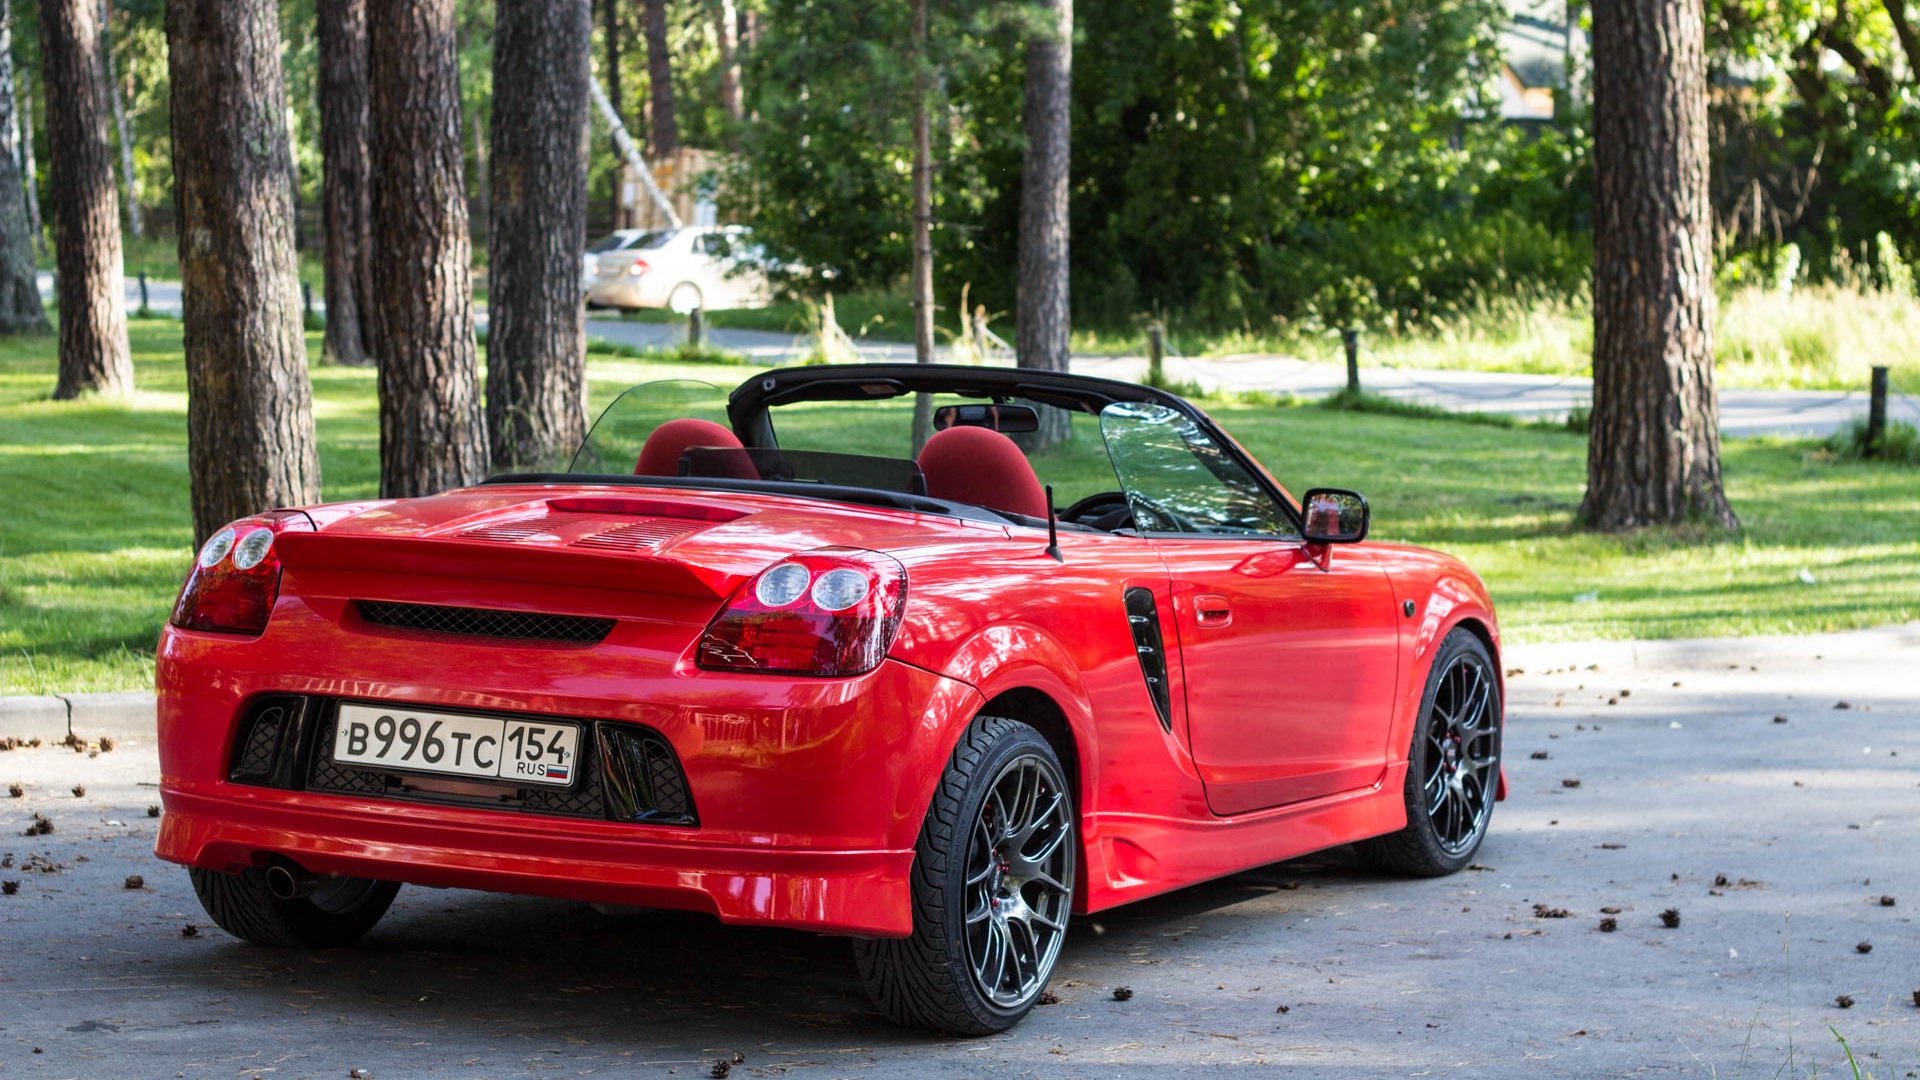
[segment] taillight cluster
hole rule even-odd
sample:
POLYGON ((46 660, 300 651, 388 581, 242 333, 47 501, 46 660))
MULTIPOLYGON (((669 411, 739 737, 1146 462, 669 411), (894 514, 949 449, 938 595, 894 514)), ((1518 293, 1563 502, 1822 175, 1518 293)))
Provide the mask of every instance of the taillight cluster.
POLYGON ((626 275, 637 277, 643 275, 649 271, 650 265, 643 259, 637 258, 626 268, 626 275))
POLYGON ((276 511, 259 516, 242 519, 220 530, 204 544, 174 608, 170 623, 184 629, 254 635, 264 632, 278 593, 282 566, 273 544, 278 533, 291 530, 312 530, 312 521, 299 511, 276 511))
POLYGON ((827 676, 862 675, 879 665, 898 631, 907 598, 905 567, 886 554, 851 548, 825 548, 793 555, 769 567, 744 584, 706 630, 698 646, 697 665, 708 670, 827 676))

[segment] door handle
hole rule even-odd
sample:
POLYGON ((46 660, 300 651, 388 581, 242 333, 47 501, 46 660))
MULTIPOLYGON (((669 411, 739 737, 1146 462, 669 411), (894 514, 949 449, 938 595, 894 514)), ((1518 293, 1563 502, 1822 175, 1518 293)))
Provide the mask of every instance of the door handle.
POLYGON ((1202 594, 1195 597, 1194 605, 1196 620, 1199 626, 1209 628, 1225 627, 1231 624, 1232 618, 1231 609, 1226 597, 1213 594, 1202 594))

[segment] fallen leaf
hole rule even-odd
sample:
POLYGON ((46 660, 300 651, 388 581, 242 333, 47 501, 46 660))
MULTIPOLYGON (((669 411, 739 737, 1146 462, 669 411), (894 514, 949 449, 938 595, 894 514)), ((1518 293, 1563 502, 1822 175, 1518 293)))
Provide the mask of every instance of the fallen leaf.
POLYGON ((1123 986, 1114 988, 1112 994, 1113 1000, 1123 1002, 1130 1000, 1134 996, 1134 992, 1130 987, 1123 986))
POLYGON ((76 797, 84 797, 86 793, 86 788, 82 785, 76 785, 71 788, 72 794, 76 797))
POLYGON ((1561 782, 1563 788, 1574 789, 1581 787, 1581 780, 1574 778, 1564 778, 1561 782))
POLYGON ((197 926, 190 924, 186 924, 181 929, 180 936, 184 938, 193 938, 198 936, 199 932, 197 926))
POLYGON ((21 883, 16 880, 8 880, 4 881, 0 881, 0 894, 9 895, 13 895, 17 893, 21 883))
POLYGON ((128 875, 123 882, 123 888, 130 890, 136 890, 144 888, 145 883, 143 877, 139 875, 128 875))
POLYGON ((1534 916, 1538 918, 1557 919, 1569 918, 1571 914, 1567 909, 1551 907, 1544 903, 1534 903, 1533 908, 1534 916))
POLYGON ((1660 918, 1666 928, 1678 928, 1681 923, 1681 911, 1676 908, 1670 908, 1661 912, 1660 918))
POLYGON ((1871 943, 1866 941, 1861 941, 1855 945, 1856 951, 1861 954, 1867 954, 1872 952, 1873 947, 1871 943))
POLYGON ((1598 929, 1602 932, 1611 933, 1617 931, 1617 920, 1612 917, 1605 917, 1600 920, 1598 929))
POLYGON ((1850 1009, 1855 1003, 1853 998, 1849 995, 1845 994, 1841 994, 1836 997, 1834 1001, 1835 1006, 1842 1009, 1850 1009))
POLYGON ((1550 759, 1549 751, 1541 750, 1532 752, 1530 756, 1532 760, 1546 760, 1550 759))

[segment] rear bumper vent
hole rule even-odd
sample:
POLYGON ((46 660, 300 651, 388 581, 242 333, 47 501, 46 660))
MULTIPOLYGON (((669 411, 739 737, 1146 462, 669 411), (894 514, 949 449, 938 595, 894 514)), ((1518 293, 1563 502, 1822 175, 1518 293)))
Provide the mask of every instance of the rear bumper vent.
POLYGON ((361 600, 356 602, 361 617, 370 623, 397 628, 465 636, 587 644, 599 643, 612 631, 616 621, 611 619, 492 609, 361 600))

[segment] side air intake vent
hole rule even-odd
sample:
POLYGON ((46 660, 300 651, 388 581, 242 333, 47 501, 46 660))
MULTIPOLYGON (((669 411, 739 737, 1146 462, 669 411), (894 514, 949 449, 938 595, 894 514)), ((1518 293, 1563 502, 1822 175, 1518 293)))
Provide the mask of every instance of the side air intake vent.
POLYGON ((1170 693, 1167 675, 1167 664, 1154 593, 1146 587, 1127 588, 1124 597, 1124 604, 1138 660, 1160 723, 1164 730, 1171 732, 1170 693))
POLYGON ((466 636, 588 644, 598 643, 610 633, 616 621, 611 619, 491 609, 362 600, 356 603, 360 614, 369 623, 398 628, 466 636))

